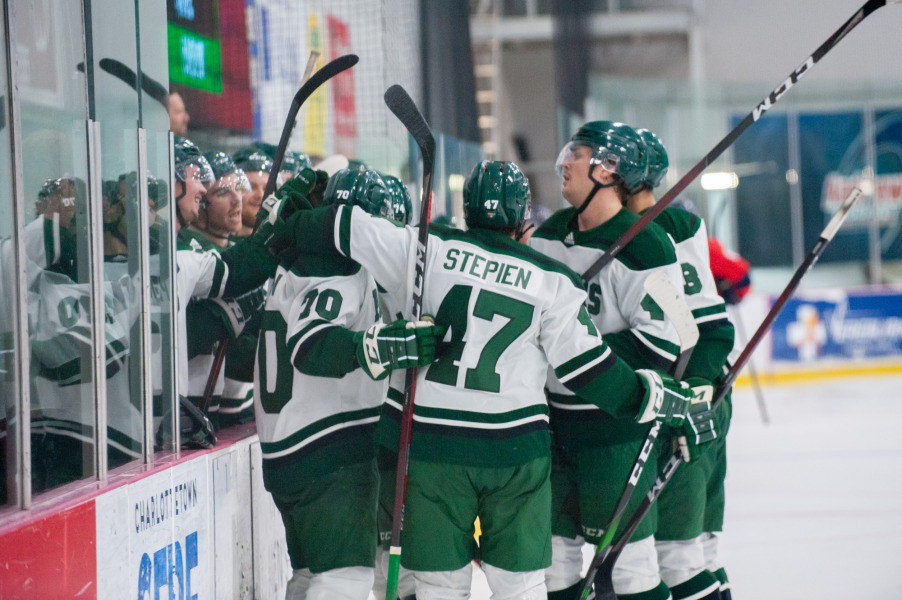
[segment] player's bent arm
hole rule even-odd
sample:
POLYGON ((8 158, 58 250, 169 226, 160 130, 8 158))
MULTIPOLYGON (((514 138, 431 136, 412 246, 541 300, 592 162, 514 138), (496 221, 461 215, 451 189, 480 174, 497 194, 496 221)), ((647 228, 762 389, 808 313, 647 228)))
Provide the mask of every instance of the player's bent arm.
POLYGON ((735 331, 733 325, 727 320, 721 320, 716 323, 704 323, 699 325, 700 337, 692 354, 685 372, 685 377, 698 377, 711 381, 718 381, 723 375, 723 366, 734 346, 735 338, 735 331))
POLYGON ((252 235, 239 241, 233 246, 222 251, 222 260, 228 267, 228 274, 223 295, 227 297, 239 296, 263 285, 266 281, 274 276, 279 262, 261 242, 258 238, 252 235))
POLYGON ((669 370, 674 363, 670 358, 651 350, 646 344, 642 343, 632 330, 627 329, 621 331, 603 334, 605 341, 615 353, 629 364, 635 367, 645 367, 665 371, 669 370))
POLYGON ((381 287, 389 293, 400 293, 406 285, 409 269, 408 262, 415 239, 412 228, 404 227, 384 219, 370 216, 360 208, 343 205, 332 205, 325 207, 299 211, 290 218, 293 248, 299 255, 310 254, 340 255, 354 260, 370 272, 381 287))
MULTIPOLYGON (((339 326, 329 325, 327 321, 311 322, 308 327, 315 330, 308 336, 304 337, 305 329, 298 333, 304 341, 298 344, 292 358, 292 363, 298 371, 306 375, 324 377, 341 378, 359 367, 356 357, 356 351, 355 332, 339 326)), ((289 346, 293 346, 290 339, 289 346)))

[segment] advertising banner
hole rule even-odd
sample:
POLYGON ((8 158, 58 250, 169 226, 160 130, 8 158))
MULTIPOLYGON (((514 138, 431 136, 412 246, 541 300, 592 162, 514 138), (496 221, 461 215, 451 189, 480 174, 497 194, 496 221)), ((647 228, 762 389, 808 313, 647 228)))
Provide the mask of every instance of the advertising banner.
POLYGON ((854 359, 891 357, 902 354, 902 290, 854 292, 839 291, 790 299, 773 325, 773 357, 775 361, 796 361, 810 363, 826 359, 854 359))

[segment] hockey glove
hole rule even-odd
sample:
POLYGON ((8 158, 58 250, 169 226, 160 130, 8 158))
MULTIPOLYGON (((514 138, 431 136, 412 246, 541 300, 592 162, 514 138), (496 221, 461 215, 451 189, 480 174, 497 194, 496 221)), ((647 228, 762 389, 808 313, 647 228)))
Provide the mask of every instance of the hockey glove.
POLYGON ((294 202, 296 209, 304 209, 313 207, 309 201, 309 196, 317 181, 316 173, 311 168, 303 168, 300 173, 283 184, 281 188, 277 191, 277 195, 281 198, 289 198, 294 202))
POLYGON ((691 387, 692 398, 685 421, 678 431, 681 435, 676 439, 683 458, 687 462, 699 458, 701 450, 700 446, 719 437, 719 428, 712 407, 711 400, 713 396, 713 385, 706 380, 699 378, 689 378, 686 383, 691 387))
POLYGON ((300 209, 311 207, 305 196, 294 188, 302 186, 294 177, 275 193, 264 199, 258 212, 254 235, 263 245, 268 246, 272 244, 274 240, 289 234, 286 223, 290 216, 300 209))
POLYGON ((674 379, 667 374, 651 370, 641 369, 636 371, 645 388, 645 394, 636 420, 639 424, 649 422, 655 419, 661 420, 663 424, 679 428, 685 420, 692 398, 692 394, 688 384, 674 379))
POLYGON ((261 310, 265 301, 265 296, 262 287, 233 298, 214 298, 210 299, 218 309, 218 313, 227 327, 231 338, 236 338, 243 330, 246 324, 255 314, 261 310))
POLYGON ((311 203, 314 207, 319 207, 323 205, 325 191, 329 178, 328 172, 321 170, 315 170, 316 181, 308 196, 311 203))
POLYGON ((355 335, 357 361, 364 371, 374 380, 380 380, 387 376, 391 370, 427 366, 434 360, 436 341, 444 335, 445 328, 425 320, 414 322, 401 319, 387 325, 380 323, 375 324, 366 330, 355 335))

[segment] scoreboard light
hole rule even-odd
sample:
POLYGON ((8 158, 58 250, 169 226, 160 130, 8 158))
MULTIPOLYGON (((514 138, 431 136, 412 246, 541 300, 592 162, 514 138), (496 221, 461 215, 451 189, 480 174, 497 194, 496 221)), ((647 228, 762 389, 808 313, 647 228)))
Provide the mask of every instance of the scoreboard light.
POLYGON ((167 0, 168 27, 169 73, 170 82, 213 93, 222 93, 222 71, 218 0, 167 0))

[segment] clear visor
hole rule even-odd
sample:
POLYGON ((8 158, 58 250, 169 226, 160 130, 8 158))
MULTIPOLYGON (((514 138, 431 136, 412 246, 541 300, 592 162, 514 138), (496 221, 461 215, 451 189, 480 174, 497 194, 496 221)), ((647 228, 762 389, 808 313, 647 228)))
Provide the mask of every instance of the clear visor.
POLYGON ((582 159, 583 157, 588 156, 591 165, 599 165, 605 170, 611 173, 619 174, 620 157, 607 148, 599 146, 589 146, 583 143, 570 141, 566 144, 559 154, 555 164, 555 170, 558 176, 562 176, 563 168, 565 164, 582 159))
POLYGON ((246 193, 250 193, 251 189, 250 183, 245 173, 240 169, 232 173, 217 180, 215 184, 209 188, 209 193, 215 195, 227 195, 231 193, 235 193, 240 196, 246 193))
POLYGON ((215 177, 208 161, 202 156, 198 156, 189 163, 175 167, 177 180, 187 182, 189 177, 193 180, 198 181, 206 187, 215 183, 215 177))

